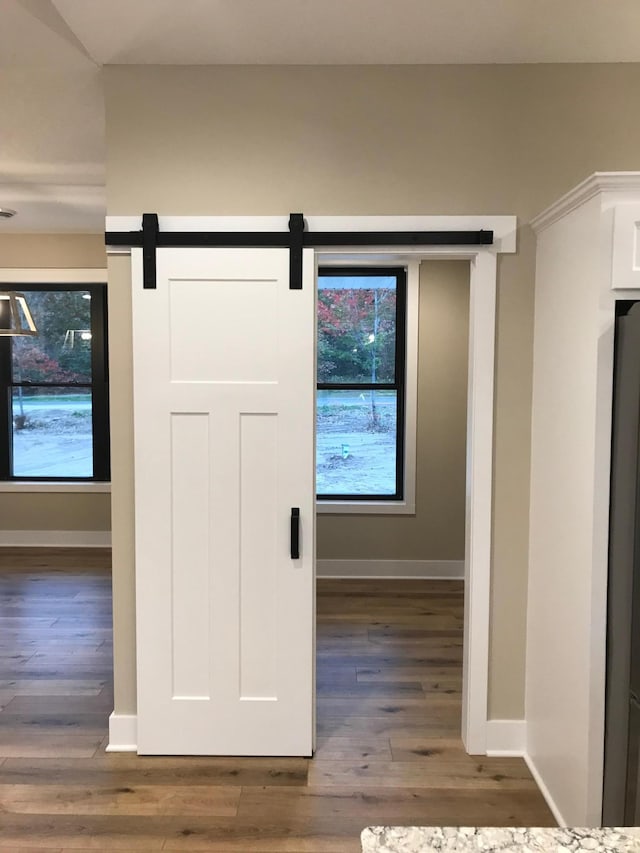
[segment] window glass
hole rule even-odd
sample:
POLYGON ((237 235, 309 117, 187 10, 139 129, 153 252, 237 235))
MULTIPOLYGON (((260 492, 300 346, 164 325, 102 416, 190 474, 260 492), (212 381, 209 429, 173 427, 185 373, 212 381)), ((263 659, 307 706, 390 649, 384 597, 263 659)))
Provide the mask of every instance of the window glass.
POLYGON ((93 477, 92 406, 91 390, 65 387, 34 387, 28 388, 14 388, 12 397, 13 433, 13 474, 17 477, 93 477))
POLYGON ((384 390, 318 390, 317 398, 317 493, 328 496, 345 495, 370 495, 393 496, 396 490, 397 428, 397 392, 384 390))
POLYGON ((320 499, 365 500, 401 500, 403 495, 403 438, 404 386, 406 271, 400 268, 328 268, 319 269, 317 317, 317 452, 316 465, 317 494, 320 499))
POLYGON ((75 287, 30 284, 22 288, 38 332, 36 337, 0 336, 0 479, 88 479, 109 480, 109 457, 106 322, 106 289, 98 284, 75 287))
POLYGON ((91 297, 88 291, 59 291, 31 291, 26 294, 29 307, 38 331, 37 337, 12 338, 12 377, 14 382, 45 383, 91 383, 91 297))
POLYGON ((355 275, 325 276, 321 274, 318 279, 318 382, 379 383, 394 383, 395 377, 396 319, 396 276, 361 276, 355 275))

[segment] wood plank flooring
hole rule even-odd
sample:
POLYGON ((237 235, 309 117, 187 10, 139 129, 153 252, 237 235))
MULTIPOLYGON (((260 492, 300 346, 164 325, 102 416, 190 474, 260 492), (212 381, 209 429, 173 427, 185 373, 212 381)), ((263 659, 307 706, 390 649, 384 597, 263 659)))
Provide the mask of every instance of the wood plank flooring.
POLYGON ((78 552, 46 561, 41 551, 34 555, 0 553, 0 851, 176 851, 205 850, 220 853, 358 853, 361 828, 369 824, 476 825, 553 825, 554 821, 522 760, 469 757, 459 739, 461 705, 462 587, 451 581, 320 581, 318 585, 318 744, 314 759, 204 758, 161 758, 106 753, 108 715, 112 709, 110 576, 95 557, 91 568, 78 552))

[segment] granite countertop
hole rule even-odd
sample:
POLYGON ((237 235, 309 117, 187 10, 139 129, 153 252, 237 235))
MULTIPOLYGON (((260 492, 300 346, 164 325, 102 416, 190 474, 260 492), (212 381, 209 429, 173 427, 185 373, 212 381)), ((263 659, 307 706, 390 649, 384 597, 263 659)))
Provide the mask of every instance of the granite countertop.
POLYGON ((576 828, 523 828, 427 827, 367 827, 361 835, 363 853, 437 853, 441 851, 452 851, 456 853, 491 853, 495 851, 502 853, 572 853, 576 851, 592 851, 598 853, 640 853, 640 828, 608 828, 598 829, 576 828))

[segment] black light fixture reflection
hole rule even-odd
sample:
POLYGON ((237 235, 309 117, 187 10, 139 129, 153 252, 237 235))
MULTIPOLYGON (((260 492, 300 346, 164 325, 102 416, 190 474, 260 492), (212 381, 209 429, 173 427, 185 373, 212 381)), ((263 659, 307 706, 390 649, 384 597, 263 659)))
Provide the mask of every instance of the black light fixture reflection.
POLYGON ((32 337, 39 335, 24 294, 14 291, 0 291, 0 336, 32 337))

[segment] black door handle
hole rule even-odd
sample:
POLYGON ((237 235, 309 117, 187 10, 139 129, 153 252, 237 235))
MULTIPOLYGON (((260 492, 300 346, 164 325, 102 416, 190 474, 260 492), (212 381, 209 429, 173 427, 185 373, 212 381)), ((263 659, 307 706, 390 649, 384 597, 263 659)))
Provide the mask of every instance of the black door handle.
POLYGON ((300 555, 300 508, 291 508, 290 531, 290 545, 291 559, 299 559, 300 555))

